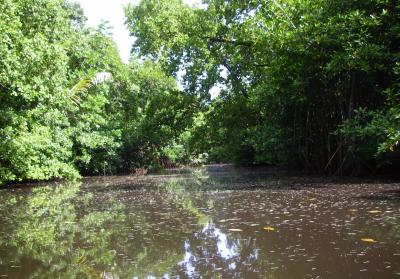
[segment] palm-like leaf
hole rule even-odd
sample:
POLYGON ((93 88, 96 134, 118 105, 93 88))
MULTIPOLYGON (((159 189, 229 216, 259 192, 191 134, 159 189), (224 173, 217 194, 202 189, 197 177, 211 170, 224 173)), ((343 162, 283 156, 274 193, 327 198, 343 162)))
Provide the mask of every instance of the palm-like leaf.
POLYGON ((69 93, 72 95, 76 94, 80 92, 85 93, 87 93, 89 89, 93 86, 92 80, 90 79, 82 79, 75 85, 70 89, 69 93))
POLYGON ((69 94, 72 100, 78 105, 80 104, 80 99, 78 95, 76 94, 81 93, 88 93, 89 89, 95 86, 108 80, 112 77, 111 73, 105 72, 99 72, 94 75, 90 78, 82 79, 69 90, 69 94))

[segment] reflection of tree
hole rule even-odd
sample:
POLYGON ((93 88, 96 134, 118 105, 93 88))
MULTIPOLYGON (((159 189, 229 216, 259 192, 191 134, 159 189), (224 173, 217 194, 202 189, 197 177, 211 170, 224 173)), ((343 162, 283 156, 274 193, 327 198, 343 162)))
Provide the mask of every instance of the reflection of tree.
POLYGON ((58 187, 38 187, 25 194, 23 189, 15 190, 15 194, 5 194, 0 196, 1 211, 0 218, 2 222, 0 246, 0 274, 7 274, 13 278, 24 278, 28 277, 51 278, 61 277, 70 278, 128 277, 137 276, 141 278, 151 274, 158 277, 167 273, 183 259, 182 243, 184 238, 193 230, 185 221, 195 210, 189 199, 182 205, 174 205, 172 195, 162 199, 157 204, 147 203, 124 203, 118 200, 121 193, 117 191, 97 193, 89 189, 81 189, 81 184, 71 184, 58 187), (9 269, 12 264, 18 268, 9 269), (164 210, 171 206, 170 212, 164 210), (4 256, 2 251, 6 251, 4 256))
POLYGON ((189 214, 195 216, 198 220, 198 224, 202 225, 208 223, 209 217, 205 214, 200 211, 194 204, 192 200, 187 192, 187 188, 191 187, 194 183, 197 187, 200 183, 196 180, 185 181, 173 179, 163 185, 163 188, 170 194, 167 195, 169 202, 172 202, 176 204, 189 214))
POLYGON ((38 187, 29 191, 18 189, 0 195, 0 221, 2 221, 0 244, 0 274, 7 274, 12 278, 25 278, 29 277, 46 278, 130 278, 134 277, 146 278, 150 275, 159 278, 166 275, 186 277, 202 275, 206 277, 214 276, 233 277, 258 277, 265 268, 265 262, 261 258, 261 253, 253 239, 241 239, 239 234, 224 233, 225 228, 216 228, 208 214, 214 207, 221 211, 213 195, 207 195, 201 192, 191 192, 186 189, 198 180, 173 179, 159 187, 157 191, 130 191, 97 187, 92 188, 88 187, 82 188, 80 184, 72 184, 55 187, 38 187), (21 268, 9 269, 10 264, 21 268))
POLYGON ((211 209, 216 205, 212 197, 207 198, 202 192, 204 172, 200 172, 189 179, 172 179, 162 187, 170 194, 169 201, 174 203, 179 206, 190 215, 197 218, 197 224, 202 226, 186 237, 183 243, 184 257, 174 269, 172 275, 183 278, 188 277, 202 277, 245 278, 265 278, 266 263, 260 259, 261 252, 254 239, 241 239, 239 234, 226 234, 213 223, 211 218, 204 213, 198 207, 211 209), (195 199, 196 194, 200 194, 200 200, 195 199), (200 207, 196 201, 201 203, 200 207))
POLYGON ((264 279, 262 262, 260 262, 258 249, 255 242, 251 239, 241 239, 239 235, 228 235, 224 233, 213 224, 206 224, 202 231, 196 233, 189 237, 184 246, 185 254, 184 258, 174 272, 181 277, 198 277, 203 276, 207 278, 211 276, 225 278, 255 278, 260 277, 264 279))
POLYGON ((88 194, 77 197, 81 184, 71 184, 60 187, 36 187, 27 195, 22 195, 17 203, 12 205, 14 209, 11 216, 3 217, 3 226, 7 231, 2 233, 7 236, 2 238, 1 247, 7 247, 7 254, 4 258, 18 268, 8 270, 9 276, 17 278, 32 277, 47 278, 66 277, 70 278, 81 277, 100 277, 102 269, 95 269, 99 267, 112 266, 115 260, 114 255, 109 253, 110 249, 110 240, 113 232, 105 229, 108 222, 123 222, 122 206, 108 201, 108 207, 106 212, 88 212, 82 215, 77 213, 76 207, 84 203, 90 203, 92 196, 88 194), (28 273, 26 268, 30 269, 28 273))
MULTIPOLYGON (((134 207, 129 210, 134 213, 134 222, 133 227, 140 228, 134 232, 132 241, 136 244, 131 250, 137 252, 131 255, 134 260, 131 276, 139 278, 146 278, 150 275, 159 278, 167 274, 170 274, 173 269, 184 257, 184 253, 182 246, 186 238, 199 228, 199 224, 206 222, 207 216, 197 209, 190 198, 186 194, 182 185, 178 180, 171 180, 159 189, 162 194, 152 203, 141 203, 139 207, 134 207)), ((153 196, 157 196, 155 192, 153 196)))

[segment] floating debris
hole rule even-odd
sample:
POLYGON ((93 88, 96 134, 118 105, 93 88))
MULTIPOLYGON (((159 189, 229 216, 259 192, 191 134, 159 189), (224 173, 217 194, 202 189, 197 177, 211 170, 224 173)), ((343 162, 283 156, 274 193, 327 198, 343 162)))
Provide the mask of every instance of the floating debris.
POLYGON ((230 229, 229 230, 229 231, 236 232, 241 232, 244 230, 240 229, 232 228, 230 229))
POLYGON ((267 226, 263 228, 264 230, 269 232, 274 231, 275 231, 275 228, 268 226, 267 226))
POLYGON ((370 210, 372 211, 368 211, 368 213, 374 214, 381 213, 381 211, 379 210, 370 210))
POLYGON ((361 241, 369 243, 376 243, 377 241, 371 238, 361 238, 361 241))

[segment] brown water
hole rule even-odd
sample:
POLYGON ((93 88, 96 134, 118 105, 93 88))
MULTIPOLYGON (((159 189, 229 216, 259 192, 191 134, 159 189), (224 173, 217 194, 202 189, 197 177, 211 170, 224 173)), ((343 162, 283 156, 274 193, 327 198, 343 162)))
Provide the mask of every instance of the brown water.
POLYGON ((0 278, 400 278, 400 184, 391 182, 357 181, 344 183, 318 178, 288 176, 274 171, 250 170, 213 167, 195 170, 190 173, 159 176, 92 178, 80 183, 0 190, 0 278))

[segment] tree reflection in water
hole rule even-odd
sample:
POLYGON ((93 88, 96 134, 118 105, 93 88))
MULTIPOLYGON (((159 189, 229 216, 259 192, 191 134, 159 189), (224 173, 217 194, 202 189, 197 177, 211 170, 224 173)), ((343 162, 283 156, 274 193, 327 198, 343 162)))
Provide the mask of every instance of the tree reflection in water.
MULTIPOLYGON (((232 183, 250 185, 260 186, 265 180, 254 178, 224 182, 201 173, 192 177, 159 179, 145 178, 140 188, 136 183, 117 187, 112 177, 107 184, 101 178, 90 184, 70 183, 64 185, 0 190, 0 276, 11 278, 169 278, 294 278, 308 274, 315 277, 333 272, 340 278, 352 273, 355 277, 368 266, 372 278, 378 274, 382 278, 392 278, 400 269, 397 258, 400 252, 395 244, 399 242, 398 203, 393 199, 368 199, 353 196, 365 192, 367 185, 308 190, 263 189, 259 190, 231 190, 232 183), (358 242, 360 236, 371 236, 379 241, 371 245, 358 242), (270 224, 277 228, 274 232, 266 232, 262 227, 270 224)), ((369 189, 369 193, 380 190, 373 185, 369 189)), ((393 189, 397 191, 399 186, 393 185, 393 189)))
POLYGON ((258 278, 262 273, 261 267, 258 261, 258 249, 254 240, 250 239, 241 239, 238 234, 229 235, 224 233, 213 224, 210 223, 205 225, 202 230, 193 234, 184 244, 185 255, 184 259, 179 265, 176 275, 183 277, 192 277, 197 278, 203 276, 207 277, 212 275, 216 276, 220 276, 224 278, 258 278))

